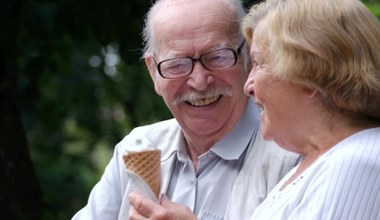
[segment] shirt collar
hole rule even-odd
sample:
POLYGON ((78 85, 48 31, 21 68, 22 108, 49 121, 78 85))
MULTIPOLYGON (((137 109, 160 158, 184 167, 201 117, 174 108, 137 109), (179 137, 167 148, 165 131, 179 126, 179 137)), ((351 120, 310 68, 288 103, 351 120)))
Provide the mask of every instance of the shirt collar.
POLYGON ((258 116, 259 118, 259 110, 258 108, 250 98, 247 109, 235 127, 226 137, 222 139, 214 145, 211 149, 212 151, 222 158, 226 160, 234 160, 238 159, 243 153, 249 144, 253 136, 257 129, 259 121, 258 116))
MULTIPOLYGON (((225 137, 216 143, 214 145, 211 150, 220 157, 226 160, 234 160, 238 159, 243 153, 249 144, 253 136, 257 129, 259 121, 258 119, 259 115, 259 109, 250 98, 247 109, 243 115, 238 122, 234 129, 225 137)), ((187 156, 185 140, 183 138, 176 150, 178 151, 177 155, 179 160, 183 162, 187 161, 187 156)))

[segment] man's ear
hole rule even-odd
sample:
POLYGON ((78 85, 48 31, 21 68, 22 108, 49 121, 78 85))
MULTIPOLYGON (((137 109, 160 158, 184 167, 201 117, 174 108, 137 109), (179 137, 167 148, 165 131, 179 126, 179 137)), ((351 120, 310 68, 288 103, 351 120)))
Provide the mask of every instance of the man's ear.
POLYGON ((162 95, 161 88, 159 84, 159 80, 161 80, 157 78, 159 77, 158 75, 156 66, 154 61, 152 55, 147 55, 145 58, 145 63, 147 67, 152 80, 153 81, 155 90, 157 94, 161 96, 162 95))

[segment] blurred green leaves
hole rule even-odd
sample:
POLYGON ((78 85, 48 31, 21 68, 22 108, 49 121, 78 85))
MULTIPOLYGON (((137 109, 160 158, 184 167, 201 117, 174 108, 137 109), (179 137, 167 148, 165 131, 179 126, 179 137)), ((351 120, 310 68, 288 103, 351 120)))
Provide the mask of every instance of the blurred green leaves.
POLYGON ((45 210, 44 219, 68 219, 85 204, 90 190, 100 177, 113 152, 114 147, 133 127, 171 117, 160 98, 155 94, 148 74, 141 59, 141 43, 140 34, 143 16, 149 5, 148 1, 96 1, 88 2, 47 0, 45 1, 18 1, 9 2, 1 16, 5 19, 2 23, 3 30, 8 30, 7 35, 2 37, 2 48, 9 53, 7 65, 8 74, 17 79, 17 98, 27 136, 31 156, 44 193, 45 210))
POLYGON ((380 18, 380 2, 377 0, 371 0, 373 1, 367 0, 369 1, 364 1, 369 9, 376 17, 380 18))

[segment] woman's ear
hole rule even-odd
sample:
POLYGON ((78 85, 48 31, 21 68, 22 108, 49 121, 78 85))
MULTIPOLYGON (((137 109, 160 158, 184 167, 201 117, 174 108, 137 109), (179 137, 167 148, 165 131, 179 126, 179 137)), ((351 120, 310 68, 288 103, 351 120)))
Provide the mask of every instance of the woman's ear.
POLYGON ((307 98, 312 99, 318 97, 320 93, 319 92, 316 88, 305 86, 304 87, 303 91, 307 98))
POLYGON ((147 55, 145 58, 145 63, 147 67, 152 80, 153 81, 155 90, 157 94, 161 96, 162 95, 161 88, 159 82, 160 79, 159 78, 157 71, 156 65, 152 55, 147 55))

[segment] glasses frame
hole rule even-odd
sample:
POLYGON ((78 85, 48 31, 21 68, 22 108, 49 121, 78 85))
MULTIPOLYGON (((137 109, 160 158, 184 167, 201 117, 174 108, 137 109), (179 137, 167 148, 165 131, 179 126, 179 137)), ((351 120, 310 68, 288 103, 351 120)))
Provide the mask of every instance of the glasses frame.
POLYGON ((202 54, 198 57, 197 58, 193 57, 180 57, 163 60, 158 63, 157 62, 153 56, 153 60, 156 66, 158 72, 162 78, 169 79, 176 79, 186 77, 190 75, 193 71, 195 62, 200 62, 201 65, 207 70, 211 71, 215 71, 225 69, 227 69, 235 65, 242 50, 245 43, 245 39, 244 41, 243 39, 239 46, 235 49, 229 48, 223 48, 212 51, 202 54), (216 52, 222 50, 228 50, 232 51, 234 56, 234 60, 235 60, 233 64, 227 67, 219 69, 210 69, 205 66, 202 62, 201 58, 205 55, 216 52), (192 65, 191 69, 188 74, 178 76, 170 77, 164 76, 161 71, 161 64, 168 61, 176 59, 180 59, 182 58, 187 58, 192 60, 192 65))

